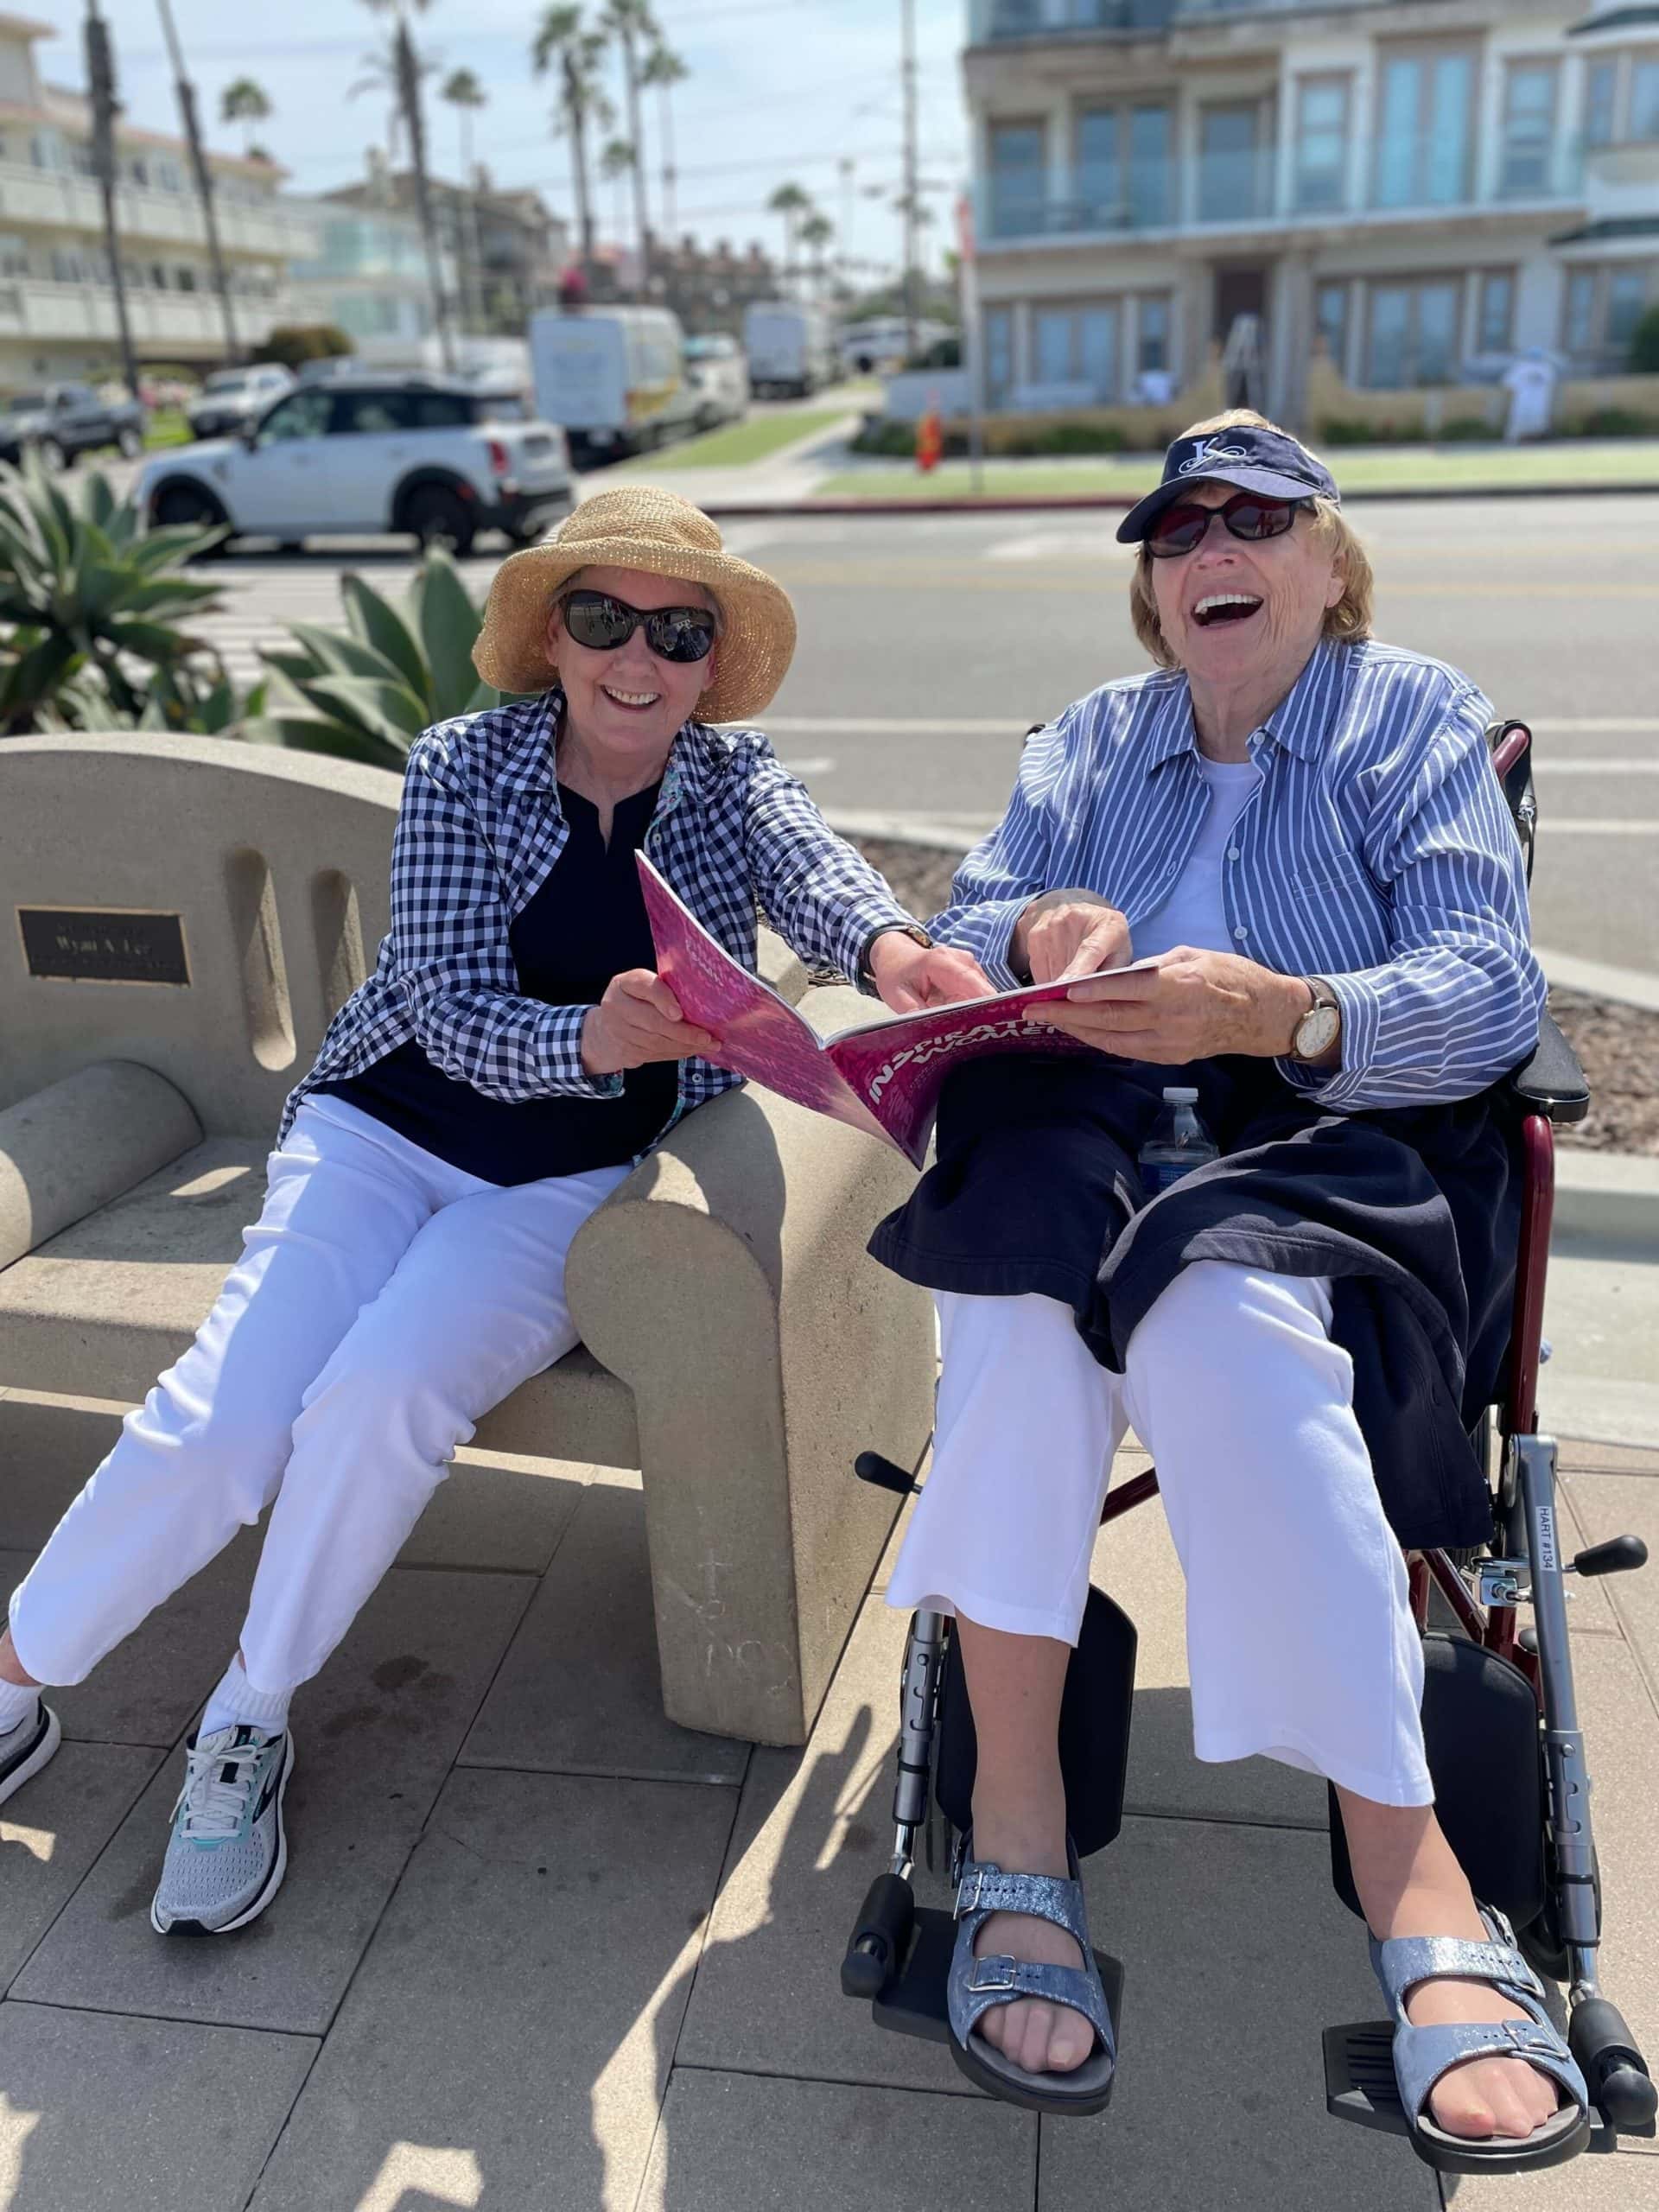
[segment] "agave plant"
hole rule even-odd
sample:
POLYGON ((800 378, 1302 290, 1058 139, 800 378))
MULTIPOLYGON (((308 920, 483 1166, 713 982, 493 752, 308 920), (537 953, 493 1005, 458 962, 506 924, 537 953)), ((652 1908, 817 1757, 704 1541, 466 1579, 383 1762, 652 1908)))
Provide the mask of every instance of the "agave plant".
POLYGON ((137 508, 115 498, 105 476, 92 471, 69 496, 30 454, 21 469, 0 467, 0 625, 11 626, 0 640, 0 732, 11 734, 43 728, 205 728, 229 726, 237 707, 214 656, 176 623, 218 607, 219 587, 177 573, 223 533, 188 525, 145 531, 137 508))
POLYGON ((400 770, 414 740, 432 723, 496 705, 504 696, 478 679, 471 656, 482 619, 448 555, 429 549, 399 607, 351 573, 341 578, 346 632, 290 624, 295 649, 262 650, 261 658, 270 672, 264 707, 245 723, 242 734, 250 741, 321 752, 400 770))

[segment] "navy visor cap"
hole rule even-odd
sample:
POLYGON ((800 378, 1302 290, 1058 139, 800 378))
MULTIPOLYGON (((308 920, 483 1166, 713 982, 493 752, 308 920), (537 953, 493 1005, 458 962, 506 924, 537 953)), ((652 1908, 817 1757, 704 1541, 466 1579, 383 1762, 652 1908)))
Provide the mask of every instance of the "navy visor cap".
POLYGON ((1273 498, 1301 500, 1319 495, 1339 505, 1339 493, 1334 478, 1297 441, 1281 431, 1246 426, 1177 440, 1167 450, 1161 482, 1126 514, 1115 534, 1119 543, 1135 543, 1146 539, 1158 517, 1198 480, 1217 480, 1273 498))

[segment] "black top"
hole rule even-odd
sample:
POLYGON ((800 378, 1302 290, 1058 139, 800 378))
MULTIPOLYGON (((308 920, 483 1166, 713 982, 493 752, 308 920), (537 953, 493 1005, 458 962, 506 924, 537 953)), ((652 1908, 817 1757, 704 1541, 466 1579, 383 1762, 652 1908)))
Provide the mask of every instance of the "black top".
MULTIPOLYGON (((954 1071, 940 1094, 937 1163, 869 1242, 874 1256, 911 1281, 976 1295, 1046 1294, 1071 1306, 1082 1338, 1104 1367, 1121 1371, 1132 1331, 1157 1296, 1188 1265, 1205 1258, 1281 1273, 1333 1278, 1332 1338, 1355 1360, 1355 1408, 1389 1518, 1402 1545, 1460 1547, 1489 1540, 1491 1511, 1469 1431, 1501 1386, 1511 1310, 1520 1200, 1515 1118, 1502 1085, 1455 1103, 1343 1116, 1291 1089, 1266 1061, 1225 1058, 1178 1069, 1091 1055, 1054 1059, 1035 1055, 991 1057, 954 1071), (1144 1205, 1135 1160, 1170 1082, 1193 1084, 1222 1156, 1144 1205)), ((1193 1345, 1193 1378, 1201 1388, 1206 1347, 1193 1345)))
MULTIPOLYGON (((664 1061, 626 1072, 622 1094, 598 1098, 565 1095, 515 1103, 493 1099, 442 1071, 412 1039, 354 1077, 320 1085, 315 1095, 338 1096, 434 1155, 492 1184, 508 1185, 628 1163, 658 1138, 673 1113, 677 1095, 678 1064, 664 1061)), ((608 848, 601 838, 597 810, 589 800, 561 785, 558 796, 569 832, 558 860, 537 893, 510 925, 509 939, 522 995, 559 1005, 597 1003, 613 976, 633 968, 656 969, 656 956, 634 859, 656 809, 658 785, 617 804, 608 848)))

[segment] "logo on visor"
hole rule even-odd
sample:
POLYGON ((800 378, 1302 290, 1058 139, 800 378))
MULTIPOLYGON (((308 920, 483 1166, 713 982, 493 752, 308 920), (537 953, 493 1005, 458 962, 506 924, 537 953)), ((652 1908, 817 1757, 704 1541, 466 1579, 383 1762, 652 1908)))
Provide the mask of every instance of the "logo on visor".
POLYGON ((1200 472, 1217 462, 1249 461, 1254 457, 1249 450, 1234 445, 1217 444, 1208 437, 1198 441, 1191 457, 1179 466, 1177 474, 1182 476, 1200 472))

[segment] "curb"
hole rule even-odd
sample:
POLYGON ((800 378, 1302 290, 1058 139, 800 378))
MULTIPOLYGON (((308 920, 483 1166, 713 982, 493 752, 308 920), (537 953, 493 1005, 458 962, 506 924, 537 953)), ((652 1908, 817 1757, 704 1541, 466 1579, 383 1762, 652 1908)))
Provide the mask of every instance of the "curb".
POLYGON ((1556 1147, 1554 1231, 1583 1237, 1608 1250, 1608 1256, 1659 1262, 1659 1156, 1580 1150, 1565 1143, 1556 1147))
MULTIPOLYGON (((1127 511, 1142 494, 1101 493, 899 499, 839 498, 773 503, 715 499, 702 511, 715 520, 746 520, 812 516, 889 518, 905 515, 1095 511, 1127 511)), ((1659 481, 1440 486, 1358 489, 1344 494, 1344 504, 1383 503, 1615 496, 1652 496, 1659 493, 1659 481)))

